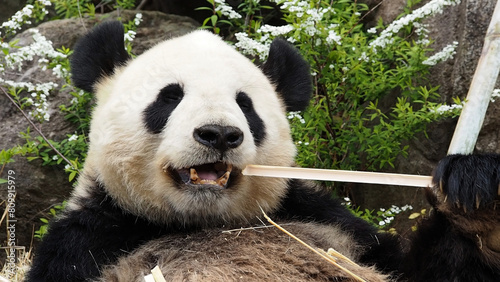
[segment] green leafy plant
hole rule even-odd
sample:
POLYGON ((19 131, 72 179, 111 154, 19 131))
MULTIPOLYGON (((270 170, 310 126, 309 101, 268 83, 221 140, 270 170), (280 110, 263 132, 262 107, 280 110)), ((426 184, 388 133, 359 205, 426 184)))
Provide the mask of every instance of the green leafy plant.
MULTIPOLYGON (((54 89, 65 90, 72 97, 69 104, 61 104, 59 108, 65 119, 76 125, 76 131, 72 134, 67 134, 67 138, 60 141, 48 140, 40 136, 32 137, 29 128, 21 135, 25 142, 24 146, 18 146, 5 151, 4 158, 0 159, 0 165, 4 165, 8 162, 13 161, 12 157, 19 154, 26 156, 29 161, 38 159, 42 161, 42 165, 59 165, 66 160, 65 169, 69 174, 69 180, 73 181, 79 171, 86 156, 87 146, 87 139, 90 123, 90 115, 93 105, 92 94, 75 88, 71 82, 69 57, 73 51, 67 48, 54 49, 51 42, 46 40, 38 31, 34 30, 33 35, 34 43, 25 47, 17 47, 15 41, 1 44, 3 53, 0 57, 0 71, 7 69, 22 70, 23 62, 34 55, 39 56, 40 68, 44 70, 51 70, 54 75, 54 80, 61 79, 65 82, 61 87, 52 81, 35 83, 27 82, 16 82, 0 78, 0 86, 6 87, 8 93, 21 110, 27 110, 30 117, 41 123, 49 121, 50 117, 47 98, 54 89)), ((46 0, 37 0, 33 5, 29 4, 14 18, 2 26, 7 27, 7 32, 1 34, 13 34, 33 17, 37 17, 41 14, 46 15, 46 7, 52 4, 46 0)), ((73 11, 81 11, 81 6, 87 3, 83 1, 69 1, 55 0, 56 10, 65 11, 64 16, 74 16, 73 11)), ((131 44, 135 35, 135 30, 142 20, 142 16, 139 12, 135 18, 124 25, 125 29, 126 49, 131 52, 131 44)), ((117 1, 116 7, 124 9, 132 7, 133 0, 117 1)), ((2 43, 5 37, 0 37, 2 43)))
POLYGON ((128 22, 124 24, 125 36, 125 47, 129 55, 134 56, 132 52, 132 43, 135 38, 137 26, 142 22, 142 15, 141 13, 137 13, 134 19, 129 21, 128 22))
MULTIPOLYGON (((433 60, 427 55, 431 50, 429 37, 419 21, 433 14, 427 6, 417 11, 411 7, 419 2, 410 2, 405 14, 386 27, 380 21, 376 27, 366 28, 361 21, 370 11, 366 5, 355 1, 308 1, 290 0, 286 1, 274 1, 280 6, 286 25, 281 26, 259 25, 258 29, 236 33, 237 47, 244 53, 264 59, 272 39, 279 36, 284 37, 298 47, 311 66, 315 91, 310 107, 304 113, 291 113, 292 133, 299 150, 297 161, 301 166, 355 170, 378 170, 392 166, 398 155, 406 156, 408 147, 404 142, 415 137, 416 133, 425 131, 426 125, 444 118, 458 115, 461 107, 456 107, 451 111, 440 111, 439 87, 430 85, 427 79, 431 65, 446 59, 433 60)), ((431 1, 434 10, 439 3, 431 1)), ((457 4, 450 0, 446 5, 457 4)), ((453 44, 449 52, 454 53, 453 44)), ((462 104, 457 98, 454 103, 462 104)))
MULTIPOLYGON (((44 218, 40 218, 40 221, 43 223, 38 230, 35 231, 34 237, 40 239, 47 233, 49 221, 51 219, 44 218)), ((55 206, 49 209, 48 214, 49 216, 54 217, 59 213, 64 210, 68 202, 64 201, 63 202, 63 203, 59 205, 55 205, 55 206)))
MULTIPOLYGON (((391 224, 397 215, 403 212, 413 210, 413 206, 407 205, 400 207, 393 205, 389 208, 381 208, 378 210, 361 209, 359 206, 354 206, 350 199, 347 196, 342 204, 350 209, 352 213, 361 218, 371 223, 378 228, 392 232, 396 232, 393 228, 389 228, 391 224)), ((408 219, 415 219, 416 217, 412 214, 408 219)))
POLYGON ((222 27, 239 31, 244 30, 248 30, 248 31, 257 29, 263 19, 263 15, 262 10, 271 10, 272 6, 263 5, 257 0, 251 0, 241 1, 236 10, 224 1, 222 0, 207 0, 209 6, 196 8, 196 10, 204 10, 209 11, 212 15, 204 20, 201 27, 203 29, 211 29, 216 34, 220 34, 222 27))
POLYGON ((95 7, 92 0, 51 0, 54 4, 56 13, 59 18, 67 18, 80 17, 86 15, 86 16, 95 17, 95 7))
POLYGON ((134 0, 116 0, 116 4, 113 7, 116 9, 131 9, 135 8, 136 4, 135 5, 136 1, 134 0))
MULTIPOLYGON (((73 51, 67 48, 54 49, 48 40, 36 30, 31 31, 33 35, 33 43, 23 47, 17 46, 18 41, 14 40, 8 43, 9 38, 21 30, 23 25, 28 24, 33 20, 42 20, 48 13, 46 7, 55 4, 55 9, 60 18, 85 15, 93 16, 95 11, 91 1, 69 1, 55 0, 51 2, 47 0, 33 1, 16 14, 8 21, 2 24, 0 28, 0 73, 7 71, 11 74, 21 73, 25 65, 25 61, 29 61, 33 57, 37 55, 40 71, 50 70, 53 74, 53 78, 48 81, 29 82, 9 80, 0 75, 1 95, 7 94, 21 111, 26 112, 32 122, 44 123, 50 121, 51 113, 48 109, 48 98, 53 90, 65 91, 71 98, 69 103, 59 105, 60 113, 64 115, 65 119, 76 125, 76 132, 67 134, 61 141, 49 140, 41 136, 33 135, 30 128, 20 134, 25 143, 8 149, 3 149, 0 153, 0 176, 2 176, 6 165, 14 161, 16 156, 23 156, 29 161, 40 160, 42 165, 60 165, 67 172, 69 181, 73 182, 78 174, 86 155, 88 145, 87 139, 90 123, 90 114, 93 104, 93 99, 91 94, 75 88, 71 83, 69 57, 73 51), (62 87, 53 81, 63 81, 62 87)), ((126 24, 127 32, 133 32, 140 21, 140 17, 126 24)), ((41 219, 44 224, 36 232, 36 237, 40 238, 46 232, 47 224, 47 219, 41 219)), ((59 211, 63 209, 64 205, 59 205, 49 210, 48 216, 53 216, 59 211)), ((123 8, 129 7, 131 1, 121 1, 118 5, 123 8)), ((0 178, 0 184, 6 183, 6 179, 0 178)), ((127 46, 131 51, 131 39, 127 46)))

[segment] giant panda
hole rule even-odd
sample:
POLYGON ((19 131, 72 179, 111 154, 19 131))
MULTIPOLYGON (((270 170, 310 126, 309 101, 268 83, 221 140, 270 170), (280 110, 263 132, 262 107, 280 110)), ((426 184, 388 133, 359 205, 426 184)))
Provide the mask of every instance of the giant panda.
POLYGON ((443 281, 486 281, 500 275, 498 231, 499 215, 495 205, 498 201, 498 158, 455 156, 446 160, 437 168, 433 187, 428 188, 428 196, 436 211, 409 240, 383 232, 349 212, 323 188, 315 183, 301 180, 246 176, 241 173, 246 164, 294 166, 295 150, 285 112, 302 110, 308 105, 312 90, 309 66, 294 48, 284 40, 277 39, 271 45, 267 61, 258 67, 215 35, 205 31, 196 31, 161 43, 132 60, 124 49, 122 24, 111 21, 100 24, 77 43, 71 60, 73 82, 80 88, 95 93, 97 101, 92 118, 87 159, 65 212, 50 224, 48 232, 37 249, 27 281, 135 281, 157 263, 169 280, 266 280, 341 280, 347 277, 294 246, 275 229, 262 228, 229 235, 223 231, 262 225, 262 210, 275 220, 290 226, 294 233, 311 239, 314 246, 322 248, 335 247, 360 264, 357 271, 371 281, 394 279, 418 281, 433 277, 443 281), (477 193, 481 201, 472 201, 477 193), (454 205, 468 208, 456 210, 454 205))

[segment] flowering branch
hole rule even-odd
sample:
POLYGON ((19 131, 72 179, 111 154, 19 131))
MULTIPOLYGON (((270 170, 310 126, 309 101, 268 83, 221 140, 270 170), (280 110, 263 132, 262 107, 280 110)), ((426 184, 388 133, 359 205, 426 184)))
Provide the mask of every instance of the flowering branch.
POLYGON ((3 87, 0 86, 0 89, 4 94, 19 111, 21 112, 24 117, 33 127, 40 135, 43 139, 51 148, 58 155, 72 167, 76 170, 77 170, 77 168, 73 166, 73 164, 61 153, 53 146, 41 131, 31 120, 28 116, 10 96, 3 87))

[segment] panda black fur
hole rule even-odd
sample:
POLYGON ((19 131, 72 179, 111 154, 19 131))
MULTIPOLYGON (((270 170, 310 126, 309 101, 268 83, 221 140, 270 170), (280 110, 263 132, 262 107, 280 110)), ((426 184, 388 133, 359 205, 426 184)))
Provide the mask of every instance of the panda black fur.
MULTIPOLYGON (((282 39, 273 42, 267 62, 260 69, 214 35, 201 30, 161 43, 131 61, 123 47, 123 27, 114 21, 101 24, 76 45, 72 61, 73 80, 78 87, 96 93, 97 101, 91 126, 89 150, 84 169, 66 211, 50 225, 49 232, 38 248, 27 281, 81 281, 98 278, 102 272, 110 277, 122 266, 133 272, 144 272, 144 265, 130 270, 131 261, 167 261, 162 267, 167 271, 171 266, 164 256, 179 255, 177 244, 172 252, 161 248, 171 246, 172 241, 189 244, 201 254, 212 244, 220 243, 219 230, 256 225, 261 208, 280 222, 295 222, 297 234, 324 234, 324 228, 343 233, 348 243, 334 245, 342 250, 356 249, 351 255, 359 262, 372 265, 396 278, 417 281, 431 277, 447 280, 488 281, 500 275, 500 266, 498 234, 499 213, 495 205, 498 201, 498 159, 493 157, 453 156, 442 162, 435 175, 435 183, 441 183, 427 192, 436 212, 421 225, 407 247, 405 241, 386 233, 380 233, 372 226, 351 214, 320 187, 305 181, 243 176, 240 171, 248 164, 292 166, 295 152, 284 110, 302 110, 307 106, 312 89, 308 66, 295 49, 282 39), (462 213, 453 207, 456 202, 465 204, 468 210, 462 213), (469 204, 477 193, 482 200, 477 207, 469 204), (476 177, 487 186, 478 191, 476 177), (447 201, 447 194, 454 202, 447 201)), ((280 242, 269 229, 264 237, 270 246, 280 246, 280 242)), ((306 279, 327 279, 336 276, 333 272, 324 272, 320 275, 305 275, 306 279)), ((228 252, 246 244, 236 241, 222 249, 228 252)), ((269 251, 268 260, 278 260, 282 253, 269 251)), ((327 239, 321 244, 317 238, 316 245, 326 249, 332 241, 327 239)), ((378 277, 384 277, 367 267, 365 273, 378 277)), ((263 270, 262 274, 254 273, 256 280, 270 273, 263 270)), ((178 263, 174 272, 188 272, 178 263)), ((300 264, 291 264, 291 268, 300 269, 300 264)), ((244 264, 234 272, 246 270, 244 264)), ((294 276, 282 276, 291 280, 294 276)))

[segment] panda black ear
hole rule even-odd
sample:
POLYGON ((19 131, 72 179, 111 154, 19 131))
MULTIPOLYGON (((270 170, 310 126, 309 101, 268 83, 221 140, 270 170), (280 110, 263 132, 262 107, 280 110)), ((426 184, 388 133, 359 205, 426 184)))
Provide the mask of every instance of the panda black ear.
POLYGON ((288 42, 282 39, 277 38, 271 43, 268 59, 260 68, 275 86, 277 91, 284 101, 286 106, 286 111, 302 111, 308 106, 312 91, 312 82, 309 65, 296 49, 288 42))
POLYGON ((80 88, 90 92, 94 92, 94 87, 101 78, 109 76, 113 74, 116 67, 125 63, 130 57, 126 51, 124 45, 124 27, 119 21, 108 21, 100 24, 94 28, 89 33, 79 40, 75 46, 71 61, 71 65, 72 79, 75 85, 80 88))

